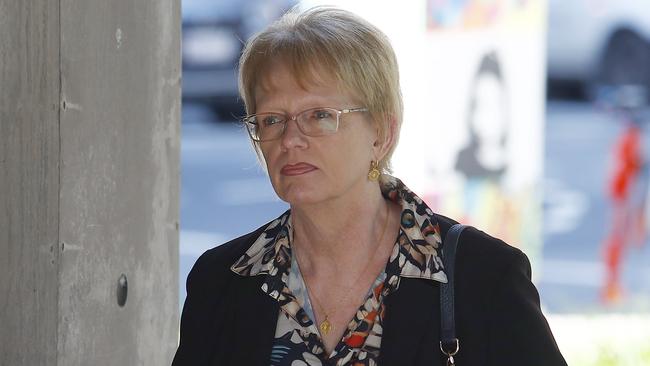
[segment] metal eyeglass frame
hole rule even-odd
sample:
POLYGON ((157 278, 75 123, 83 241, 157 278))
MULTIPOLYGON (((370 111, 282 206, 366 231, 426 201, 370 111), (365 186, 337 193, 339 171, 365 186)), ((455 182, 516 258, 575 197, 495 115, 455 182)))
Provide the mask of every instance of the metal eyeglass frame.
POLYGON ((250 126, 256 126, 258 122, 251 122, 252 118, 257 116, 258 114, 252 114, 247 116, 242 119, 243 123, 247 126, 247 130, 252 140, 256 142, 265 142, 280 139, 283 135, 286 129, 287 123, 291 120, 295 120, 300 132, 307 136, 314 137, 323 136, 328 134, 318 135, 311 135, 304 132, 297 120, 297 116, 308 111, 322 109, 326 109, 336 111, 336 127, 332 133, 332 134, 338 131, 341 115, 344 114, 356 112, 367 112, 368 108, 363 107, 342 109, 338 109, 330 107, 317 107, 313 108, 310 108, 297 113, 291 116, 287 114, 270 112, 264 112, 259 114, 275 114, 284 116, 281 122, 276 123, 282 123, 282 129, 278 136, 274 138, 262 140, 254 138, 250 126))

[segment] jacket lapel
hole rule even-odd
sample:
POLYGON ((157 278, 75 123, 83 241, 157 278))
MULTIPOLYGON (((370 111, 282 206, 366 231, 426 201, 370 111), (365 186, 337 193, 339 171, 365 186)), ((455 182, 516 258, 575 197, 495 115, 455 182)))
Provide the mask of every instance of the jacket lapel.
POLYGON ((225 322, 230 324, 229 328, 233 333, 229 343, 233 346, 224 351, 230 354, 230 365, 269 365, 271 353, 279 311, 279 305, 277 301, 262 291, 261 287, 264 276, 260 276, 242 277, 233 282, 230 292, 232 300, 231 318, 225 322))
POLYGON ((438 347, 440 320, 439 287, 438 283, 429 280, 401 277, 398 290, 386 296, 386 313, 381 345, 379 365, 385 366, 390 365, 441 365, 441 353, 438 347))
MULTIPOLYGON (((430 280, 401 277, 398 289, 385 298, 386 310, 381 345, 379 364, 383 366, 398 365, 428 365, 435 366, 442 365, 441 353, 438 347, 440 322, 439 284, 430 280)), ((232 300, 228 318, 224 323, 226 332, 231 332, 229 341, 230 347, 223 347, 230 365, 269 365, 279 310, 278 302, 262 291, 261 287, 264 276, 251 277, 238 277, 232 284, 227 296, 231 296, 232 300)))

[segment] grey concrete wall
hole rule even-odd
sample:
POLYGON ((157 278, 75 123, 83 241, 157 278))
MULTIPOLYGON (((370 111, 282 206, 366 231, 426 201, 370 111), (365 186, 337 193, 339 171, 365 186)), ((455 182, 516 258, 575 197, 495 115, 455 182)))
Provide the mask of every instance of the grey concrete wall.
POLYGON ((0 0, 0 169, 0 365, 169 365, 178 337, 178 229, 180 97, 180 1, 92 0, 0 0), (129 283, 125 306, 117 305, 118 278, 124 273, 129 283))
POLYGON ((57 348, 58 279, 59 257, 57 249, 59 225, 59 118, 58 112, 59 82, 59 15, 57 2, 48 0, 34 1, 0 0, 0 365, 38 365, 55 364, 57 348))

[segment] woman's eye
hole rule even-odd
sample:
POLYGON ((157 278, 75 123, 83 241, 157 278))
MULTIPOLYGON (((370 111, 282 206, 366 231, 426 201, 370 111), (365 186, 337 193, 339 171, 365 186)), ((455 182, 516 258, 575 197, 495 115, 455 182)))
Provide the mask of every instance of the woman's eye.
POLYGON ((313 112, 313 118, 318 119, 328 119, 332 118, 332 114, 330 111, 324 110, 317 110, 313 112))
POLYGON ((261 124, 265 126, 270 126, 281 122, 282 121, 282 117, 277 115, 266 115, 268 116, 264 116, 261 120, 261 124))

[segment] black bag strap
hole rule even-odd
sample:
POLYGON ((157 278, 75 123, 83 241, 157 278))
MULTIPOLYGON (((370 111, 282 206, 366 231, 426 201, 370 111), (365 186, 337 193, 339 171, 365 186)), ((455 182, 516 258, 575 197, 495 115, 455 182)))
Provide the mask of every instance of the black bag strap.
POLYGON ((440 350, 448 357, 447 366, 451 366, 455 365, 453 356, 458 352, 460 348, 459 341, 455 333, 454 298, 454 276, 456 251, 461 233, 467 226, 460 224, 454 224, 448 231, 443 242, 443 253, 442 257, 445 273, 449 282, 441 284, 440 288, 441 322, 441 331, 440 350))

